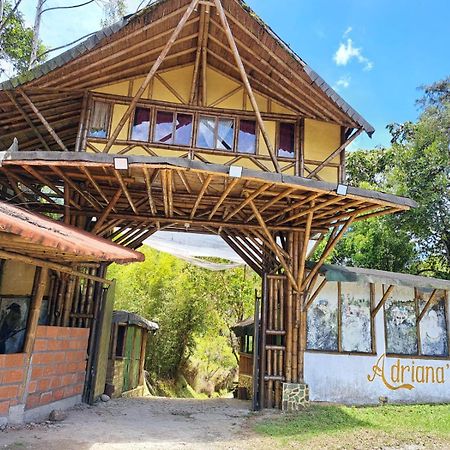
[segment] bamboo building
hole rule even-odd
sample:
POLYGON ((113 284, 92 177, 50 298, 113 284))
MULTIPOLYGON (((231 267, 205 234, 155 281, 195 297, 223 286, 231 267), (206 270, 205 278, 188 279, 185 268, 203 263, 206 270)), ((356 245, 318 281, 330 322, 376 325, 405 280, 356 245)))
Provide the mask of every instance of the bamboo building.
MULTIPOLYGON (((416 205, 408 199, 345 185, 345 150, 362 132, 372 136, 374 129, 240 0, 160 0, 114 25, 98 32, 82 43, 20 77, 4 82, 0 88, 0 155, 0 196, 3 201, 19 204, 33 212, 52 215, 65 223, 134 250, 140 247, 144 240, 159 230, 217 234, 262 277, 261 328, 254 389, 258 407, 281 407, 284 389, 305 386, 305 355, 307 336, 306 307, 318 286, 320 270, 325 260, 352 223, 387 214, 400 213, 416 205), (321 256, 314 265, 307 265, 308 243, 326 239, 321 256), (268 321, 268 310, 275 313, 273 322, 268 321)), ((79 295, 79 285, 58 275, 50 298, 65 291, 66 305, 56 301, 51 324, 61 324, 61 312, 72 304, 71 314, 79 314, 72 299, 79 295)), ((96 311, 92 305, 102 301, 103 290, 94 288, 85 310, 96 311)), ((86 266, 82 269, 93 276, 102 276, 105 269, 86 266)), ((75 326, 88 328, 91 323, 80 316, 75 326)), ((94 395, 89 382, 85 402, 94 395)), ((376 305, 382 300, 378 293, 374 299, 376 305)), ((96 321, 95 312, 88 317, 96 321)))

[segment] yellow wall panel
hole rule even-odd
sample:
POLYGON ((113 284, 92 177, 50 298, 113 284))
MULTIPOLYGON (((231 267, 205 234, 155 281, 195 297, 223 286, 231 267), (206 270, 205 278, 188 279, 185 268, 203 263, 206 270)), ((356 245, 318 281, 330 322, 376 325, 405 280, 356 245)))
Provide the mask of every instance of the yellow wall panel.
POLYGON ((275 101, 272 101, 271 110, 271 112, 278 114, 288 114, 295 115, 295 113, 291 110, 286 107, 282 106, 282 105, 275 101))
POLYGON ((162 101, 176 103, 180 104, 181 103, 179 99, 166 88, 158 79, 154 79, 153 86, 152 99, 162 101))
MULTIPOLYGON (((305 119, 305 159, 322 161, 340 146, 341 134, 341 129, 339 125, 332 124, 315 120, 305 119)), ((339 163, 339 156, 332 161, 333 162, 339 163)))
POLYGON ((242 109, 243 103, 243 97, 244 93, 242 89, 236 93, 229 98, 216 105, 215 107, 219 108, 228 109, 242 109))
POLYGON ((162 148, 152 148, 152 151, 155 152, 158 156, 165 157, 179 157, 188 153, 189 149, 187 147, 185 151, 174 150, 162 148))
MULTIPOLYGON (((338 169, 333 167, 326 167, 320 171, 317 175, 324 181, 326 181, 332 183, 337 183, 338 181, 338 169)), ((310 165, 306 165, 306 167, 310 170, 314 170, 317 166, 310 165)), ((307 172, 305 172, 306 174, 307 176, 307 172)))
MULTIPOLYGON (((139 78, 132 81, 132 88, 131 93, 132 91, 132 96, 135 96, 137 92, 141 86, 144 80, 144 78, 139 78)), ((142 96, 142 98, 148 98, 147 93, 148 95, 148 89, 147 89, 142 96)))
MULTIPOLYGON (((113 109, 113 113, 111 130, 115 130, 119 122, 124 115, 127 109, 126 105, 115 104, 113 109)), ((129 120, 127 120, 127 121, 119 134, 118 139, 121 140, 126 140, 128 137, 129 120)))
POLYGON ((98 88, 94 89, 94 92, 103 93, 114 95, 117 95, 128 96, 129 84, 128 80, 123 82, 117 83, 111 85, 98 88))
MULTIPOLYGON (((264 121, 265 127, 268 135, 273 147, 275 147, 276 131, 276 122, 274 121, 264 121)), ((261 131, 260 130, 259 137, 259 154, 264 155, 269 155, 269 152, 261 131)))
MULTIPOLYGON (((258 107, 261 113, 264 113, 268 111, 268 101, 267 97, 265 97, 259 94, 255 93, 255 96, 258 107)), ((252 105, 248 96, 247 95, 246 106, 246 110, 249 111, 253 111, 252 105)))
POLYGON ((193 64, 192 66, 185 67, 168 71, 161 74, 161 77, 183 98, 187 104, 188 103, 190 96, 191 87, 194 68, 193 64))
MULTIPOLYGON (((207 104, 209 105, 213 103, 238 87, 239 85, 238 83, 233 81, 216 71, 208 67, 207 72, 207 104)), ((242 103, 238 103, 231 109, 242 109, 242 103)))
POLYGON ((26 296, 31 295, 32 291, 35 272, 35 266, 29 265, 16 261, 9 260, 4 263, 2 272, 0 290, 1 295, 21 295, 26 296))

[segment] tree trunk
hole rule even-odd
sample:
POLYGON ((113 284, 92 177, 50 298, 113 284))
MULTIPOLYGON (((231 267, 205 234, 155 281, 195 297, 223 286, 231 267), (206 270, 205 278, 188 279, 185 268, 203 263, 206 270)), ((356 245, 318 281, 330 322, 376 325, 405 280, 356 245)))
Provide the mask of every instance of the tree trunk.
POLYGON ((38 0, 37 3, 35 20, 33 30, 32 50, 31 53, 29 65, 29 69, 31 69, 35 63, 37 59, 37 55, 39 44, 39 39, 40 25, 43 6, 45 0, 38 0))

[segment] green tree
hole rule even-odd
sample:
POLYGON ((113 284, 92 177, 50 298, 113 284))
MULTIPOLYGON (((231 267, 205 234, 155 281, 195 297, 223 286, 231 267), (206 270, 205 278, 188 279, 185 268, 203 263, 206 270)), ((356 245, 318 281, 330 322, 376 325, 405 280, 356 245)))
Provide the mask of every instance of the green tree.
POLYGON ((417 273, 426 275, 450 278, 450 78, 423 88, 425 94, 417 103, 423 109, 417 123, 392 124, 388 127, 392 135, 392 146, 386 149, 360 150, 349 154, 347 171, 349 183, 356 186, 380 190, 411 198, 417 202, 418 206, 405 213, 354 224, 331 256, 331 261, 378 269, 417 273))
MULTIPOLYGON (((23 15, 19 10, 15 8, 16 3, 13 4, 8 0, 4 4, 3 16, 0 27, 0 76, 4 74, 6 67, 10 67, 12 73, 6 73, 7 76, 17 73, 21 73, 27 70, 32 50, 33 34, 33 28, 26 26, 23 15)), ((41 42, 39 44, 40 49, 39 53, 43 53, 44 48, 41 42)))

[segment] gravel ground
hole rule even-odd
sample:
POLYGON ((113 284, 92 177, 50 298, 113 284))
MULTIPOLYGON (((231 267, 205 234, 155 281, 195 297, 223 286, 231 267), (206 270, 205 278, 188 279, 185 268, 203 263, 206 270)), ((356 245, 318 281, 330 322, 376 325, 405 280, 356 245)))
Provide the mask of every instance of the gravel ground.
MULTIPOLYGON (((68 412, 68 416, 63 422, 35 424, 16 429, 10 428, 0 432, 0 449, 17 450, 26 449, 41 450, 79 450, 192 449, 201 450, 216 449, 263 450, 280 448, 281 442, 257 434, 252 430, 257 421, 278 417, 279 412, 269 411, 257 414, 250 412, 250 403, 231 399, 197 400, 159 398, 149 397, 134 399, 119 399, 93 406, 81 405, 68 412)), ((373 449, 388 450, 401 450, 450 449, 450 442, 437 439, 432 436, 418 435, 413 431, 407 435, 394 436, 377 431, 355 430, 339 436, 326 436, 314 438, 302 443, 289 440, 284 443, 285 448, 314 450, 349 449, 369 450, 373 449)))

